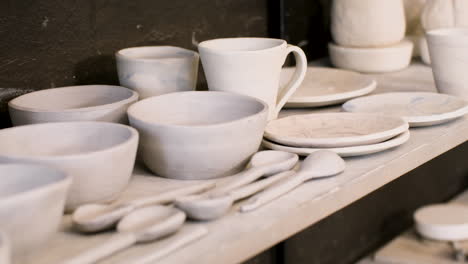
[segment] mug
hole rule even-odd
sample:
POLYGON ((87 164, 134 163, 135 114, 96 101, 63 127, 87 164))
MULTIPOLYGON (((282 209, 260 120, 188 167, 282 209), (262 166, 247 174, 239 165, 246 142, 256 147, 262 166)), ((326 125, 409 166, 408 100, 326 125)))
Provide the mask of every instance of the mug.
POLYGON ((215 39, 202 42, 198 45, 198 48, 207 81, 209 90, 232 92, 251 96, 264 101, 269 107, 269 120, 275 119, 286 102, 297 89, 302 82, 305 76, 307 68, 307 60, 305 54, 299 47, 287 44, 285 40, 280 39, 262 38, 225 38, 223 39, 215 39), (286 86, 280 89, 279 84, 281 69, 286 59, 287 55, 292 52, 296 60, 296 70, 292 78, 286 86))
POLYGON ((120 85, 134 90, 139 93, 139 98, 142 99, 154 96, 175 92, 195 90, 197 81, 198 73, 199 56, 197 52, 177 47, 169 46, 146 46, 140 47, 127 48, 119 51, 115 54, 120 85))

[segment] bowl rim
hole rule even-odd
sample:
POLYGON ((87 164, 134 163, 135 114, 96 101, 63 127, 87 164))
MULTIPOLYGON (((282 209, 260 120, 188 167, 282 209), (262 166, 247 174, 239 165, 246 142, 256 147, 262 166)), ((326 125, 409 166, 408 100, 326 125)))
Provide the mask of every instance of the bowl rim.
POLYGON ((399 42, 392 45, 389 45, 381 47, 371 48, 353 47, 349 47, 341 46, 338 44, 333 42, 329 42, 328 44, 328 48, 333 50, 342 51, 346 51, 356 53, 381 53, 379 54, 391 52, 393 55, 393 52, 399 52, 406 51, 407 49, 411 49, 415 48, 413 42, 407 39, 404 39, 399 42))
POLYGON ((132 125, 132 119, 147 125, 158 127, 173 128, 179 128, 200 129, 217 127, 221 127, 246 120, 256 116, 265 115, 267 120, 268 112, 268 105, 264 102, 254 97, 249 96, 235 93, 219 91, 184 91, 186 92, 181 92, 166 94, 158 96, 150 97, 139 101, 131 105, 127 110, 127 114, 131 125, 132 125), (253 114, 245 116, 229 121, 211 124, 201 125, 186 125, 170 124, 158 122, 149 122, 138 117, 133 113, 135 108, 141 103, 146 101, 148 102, 154 100, 161 100, 165 97, 174 96, 185 94, 190 94, 188 93, 200 94, 225 95, 242 98, 248 100, 252 101, 262 106, 261 110, 253 114))
POLYGON ((180 60, 185 60, 188 58, 198 58, 199 56, 198 52, 188 49, 176 46, 166 45, 159 45, 161 46, 156 45, 152 46, 147 45, 145 46, 137 46, 124 48, 119 50, 115 52, 115 58, 129 61, 148 62, 162 61, 162 60, 166 61, 173 60, 177 61, 180 60), (170 57, 158 58, 136 58, 124 53, 127 51, 132 50, 137 50, 139 49, 169 49, 178 50, 187 53, 187 56, 170 57))
POLYGON ((98 84, 94 85, 84 85, 68 86, 46 89, 40 90, 25 94, 15 98, 8 102, 8 107, 24 111, 40 113, 71 113, 76 112, 95 111, 111 107, 111 106, 124 105, 128 103, 136 102, 139 98, 139 94, 135 91, 128 88, 122 86, 112 85, 101 85, 98 84), (17 103, 20 98, 37 95, 37 94, 42 93, 54 92, 58 90, 63 89, 70 90, 80 88, 91 87, 94 86, 101 88, 106 87, 113 87, 113 89, 117 89, 126 90, 131 92, 131 96, 125 99, 110 103, 93 106, 87 107, 56 110, 52 109, 39 109, 37 108, 24 106, 17 103))

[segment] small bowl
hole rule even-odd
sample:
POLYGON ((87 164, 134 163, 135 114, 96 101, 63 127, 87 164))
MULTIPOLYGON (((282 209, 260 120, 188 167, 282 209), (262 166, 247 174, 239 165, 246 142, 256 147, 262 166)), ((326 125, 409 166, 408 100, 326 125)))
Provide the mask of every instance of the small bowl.
POLYGON ((42 90, 30 93, 17 97, 9 102, 9 111, 12 122, 14 126, 40 123, 51 122, 86 121, 102 121, 128 124, 126 112, 128 106, 138 100, 138 94, 131 90, 121 86, 99 85, 84 85, 82 86, 74 86, 42 90))
MULTIPOLYGON (((33 251, 37 249, 53 235, 58 229, 62 218, 67 191, 71 183, 71 178, 61 171, 50 167, 34 164, 0 164, 0 179, 2 183, 0 186, 0 217, 1 229, 10 238, 13 259, 17 262, 19 258, 24 259, 33 251)), ((9 258, 9 247, 3 237, 0 242, 0 263, 4 263, 2 258, 9 258)))
POLYGON ((65 123, 50 123, 22 126, 0 130, 0 162, 21 162, 46 164, 62 170, 72 177, 73 181, 66 203, 66 211, 70 212, 80 205, 95 202, 109 202, 115 199, 127 185, 132 173, 138 142, 138 134, 136 130, 128 126, 118 124, 102 122, 67 122, 65 123))
POLYGON ((146 166, 156 174, 169 178, 188 180, 217 178, 233 174, 243 168, 251 155, 257 151, 260 145, 267 120, 268 106, 260 100, 239 94, 223 92, 206 91, 204 92, 183 92, 154 97, 143 100, 131 106, 128 110, 130 124, 138 130, 141 136, 140 153, 146 166))
POLYGON ((409 66, 412 57, 413 43, 408 40, 403 40, 399 44, 378 48, 355 48, 339 46, 330 42, 328 46, 331 63, 336 67, 366 73, 381 73, 397 71, 401 70, 409 66))

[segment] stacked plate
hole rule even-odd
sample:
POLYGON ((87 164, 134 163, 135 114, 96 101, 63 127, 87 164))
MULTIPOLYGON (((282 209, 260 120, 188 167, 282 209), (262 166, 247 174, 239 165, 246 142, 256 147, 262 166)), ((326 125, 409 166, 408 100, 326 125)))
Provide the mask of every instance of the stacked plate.
POLYGON ((409 138, 408 123, 401 117, 370 114, 352 113, 322 113, 318 114, 295 115, 271 121, 267 126, 264 136, 263 146, 270 149, 286 151, 304 156, 320 149, 325 149, 333 151, 343 157, 364 155, 382 151, 396 147, 406 142, 409 138))

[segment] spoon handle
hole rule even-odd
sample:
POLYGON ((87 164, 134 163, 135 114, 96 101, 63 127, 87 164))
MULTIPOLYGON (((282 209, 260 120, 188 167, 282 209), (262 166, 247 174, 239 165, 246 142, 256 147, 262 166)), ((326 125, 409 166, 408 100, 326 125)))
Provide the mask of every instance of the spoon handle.
POLYGON ((63 264, 90 264, 95 263, 100 260, 109 256, 119 251, 129 247, 136 243, 136 236, 132 233, 122 233, 114 236, 100 245, 92 248, 62 263, 63 264))
POLYGON ((219 195, 228 193, 237 188, 243 186, 252 182, 263 176, 265 172, 265 169, 261 167, 253 167, 249 169, 234 176, 232 177, 235 177, 226 184, 218 187, 216 187, 211 192, 210 190, 210 194, 215 195, 219 195))

